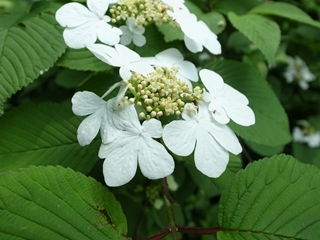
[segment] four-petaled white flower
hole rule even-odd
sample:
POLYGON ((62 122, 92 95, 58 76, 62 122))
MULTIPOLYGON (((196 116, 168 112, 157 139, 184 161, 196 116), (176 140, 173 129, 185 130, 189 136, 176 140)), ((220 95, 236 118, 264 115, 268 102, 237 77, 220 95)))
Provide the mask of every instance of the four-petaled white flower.
POLYGON ((205 91, 203 94, 204 101, 209 102, 209 109, 212 114, 213 118, 218 122, 222 124, 226 124, 232 119, 236 123, 243 126, 249 126, 255 123, 255 116, 251 108, 247 106, 249 102, 245 95, 244 95, 235 89, 225 83, 220 75, 210 70, 204 69, 199 72, 200 77, 202 81, 209 93, 205 91))
POLYGON ((189 156, 194 150, 194 159, 197 169, 209 177, 218 177, 225 171, 229 158, 228 150, 234 154, 239 154, 242 150, 241 146, 237 138, 231 129, 226 125, 215 122, 208 110, 208 103, 199 101, 198 104, 198 113, 197 108, 193 103, 187 103, 182 114, 183 120, 176 120, 171 122, 164 127, 163 134, 163 141, 170 151, 180 156, 189 156))
POLYGON ((190 12, 186 7, 173 7, 173 12, 170 10, 166 11, 180 26, 184 34, 184 41, 186 46, 190 51, 194 53, 203 51, 203 47, 213 54, 221 54, 221 45, 217 39, 217 35, 213 33, 203 21, 198 21, 196 16, 190 12))
POLYGON ((149 64, 141 61, 140 56, 135 52, 125 46, 118 44, 113 47, 108 46, 101 44, 93 44, 87 47, 97 58, 110 65, 116 67, 120 67, 119 73, 123 80, 129 80, 132 74, 131 71, 133 71, 145 75, 149 73, 154 71, 154 68, 149 64))
POLYGON ((136 26, 134 18, 131 17, 126 20, 126 27, 125 25, 120 27, 120 29, 122 32, 123 33, 120 38, 120 43, 124 45, 129 45, 133 40, 133 43, 137 46, 141 47, 146 44, 146 40, 145 36, 143 36, 144 31, 145 33, 145 28, 143 27, 136 26))
POLYGON ((69 47, 77 49, 87 46, 96 42, 97 38, 104 43, 112 46, 119 43, 122 32, 119 28, 114 27, 107 23, 112 19, 108 16, 104 15, 107 10, 109 5, 113 1, 105 0, 87 0, 87 5, 89 9, 79 3, 70 3, 66 4, 59 9, 57 11, 55 16, 57 21, 62 27, 66 27, 63 33, 64 40, 69 47))
POLYGON ((90 115, 82 121, 79 127, 78 126, 77 137, 80 145, 83 146, 90 144, 92 140, 96 137, 100 129, 101 136, 104 143, 106 143, 112 140, 119 135, 121 131, 114 127, 112 120, 113 112, 113 107, 115 104, 114 99, 111 99, 107 102, 102 99, 93 92, 84 91, 75 93, 72 99, 72 109, 74 113, 79 116, 83 116, 90 115))
POLYGON ((307 65, 306 64, 300 57, 296 56, 295 58, 289 57, 289 64, 284 74, 284 76, 286 79, 287 83, 292 83, 293 81, 297 81, 301 89, 306 90, 310 87, 308 83, 315 80, 315 76, 311 73, 307 65))
POLYGON ((153 57, 146 57, 142 58, 143 61, 149 63, 154 66, 167 67, 174 67, 178 68, 178 70, 177 77, 182 80, 186 82, 188 84, 189 88, 192 88, 192 85, 190 81, 198 82, 198 72, 194 64, 188 61, 184 61, 183 55, 176 49, 174 48, 170 48, 159 53, 153 57))
POLYGON ((115 111, 113 117, 114 125, 122 131, 116 139, 106 144, 102 144, 99 151, 99 158, 105 158, 103 165, 104 180, 108 186, 120 186, 130 181, 135 176, 138 164, 144 176, 150 179, 157 179, 165 177, 171 174, 174 169, 174 162, 172 157, 166 150, 162 144, 152 138, 161 138, 162 134, 162 128, 160 120, 153 119, 147 120, 140 124, 137 113, 133 105, 130 104, 115 111))
POLYGON ((315 131, 310 133, 304 134, 300 127, 294 127, 293 130, 292 134, 293 140, 294 142, 305 143, 311 148, 315 148, 320 146, 320 133, 319 131, 315 131))

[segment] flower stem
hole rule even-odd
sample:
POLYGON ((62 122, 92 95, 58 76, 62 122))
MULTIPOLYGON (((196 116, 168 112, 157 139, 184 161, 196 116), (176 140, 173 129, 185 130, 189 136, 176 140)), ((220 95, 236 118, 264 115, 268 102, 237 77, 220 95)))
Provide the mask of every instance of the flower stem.
POLYGON ((169 230, 171 231, 172 237, 173 240, 178 240, 178 235, 177 230, 178 230, 176 226, 174 215, 174 213, 170 202, 165 196, 165 202, 167 210, 168 219, 169 221, 169 230))

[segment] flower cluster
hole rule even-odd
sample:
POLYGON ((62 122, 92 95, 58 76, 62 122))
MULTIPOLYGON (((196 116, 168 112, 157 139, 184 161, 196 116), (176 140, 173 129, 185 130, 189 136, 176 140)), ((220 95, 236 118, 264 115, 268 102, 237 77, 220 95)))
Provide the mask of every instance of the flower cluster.
POLYGON ((306 143, 310 148, 313 148, 320 147, 320 131, 318 131, 309 124, 308 122, 304 121, 299 121, 299 122, 301 126, 299 127, 297 126, 293 128, 292 137, 293 135, 293 140, 296 142, 302 143, 306 143))
POLYGON ((287 83, 291 83, 294 81, 298 82, 299 85, 301 89, 306 90, 310 87, 308 83, 315 80, 315 76, 311 73, 307 65, 306 64, 300 57, 296 56, 295 58, 289 57, 289 63, 286 70, 284 74, 285 80, 286 78, 287 83))
POLYGON ((216 36, 208 27, 186 8, 183 0, 168 1, 128 0, 87 0, 88 9, 78 3, 69 3, 60 8, 56 14, 57 21, 66 28, 64 32, 65 41, 69 47, 77 48, 86 47, 100 60, 111 66, 119 68, 119 74, 122 80, 114 85, 101 97, 89 91, 77 92, 72 99, 72 110, 77 115, 86 117, 79 126, 77 135, 80 145, 84 146, 90 144, 100 131, 102 141, 98 155, 104 160, 103 171, 106 184, 110 186, 119 186, 131 181, 139 165, 143 175, 150 179, 159 179, 172 174, 175 165, 172 153, 178 156, 187 156, 194 152, 194 161, 197 168, 208 177, 218 177, 225 171, 229 158, 229 153, 238 154, 243 150, 235 134, 226 124, 231 120, 240 125, 249 126, 255 123, 255 117, 248 100, 244 95, 224 82, 220 75, 206 68, 199 71, 192 62, 186 61, 177 49, 171 48, 149 57, 140 57, 138 53, 125 46, 132 41, 138 46, 143 46, 146 40, 143 36, 145 26, 152 23, 159 24, 168 21, 174 21, 185 34, 184 40, 188 49, 193 52, 202 51, 204 46, 209 52, 217 54, 222 51, 216 36), (119 87, 119 91, 116 97, 110 98, 109 93, 119 87), (109 24, 117 24, 126 21, 127 26, 118 27, 109 24), (111 17, 105 14, 110 4, 114 4, 110 8, 111 17), (203 85, 197 85, 199 75, 203 85), (98 38, 101 43, 95 43, 98 38))

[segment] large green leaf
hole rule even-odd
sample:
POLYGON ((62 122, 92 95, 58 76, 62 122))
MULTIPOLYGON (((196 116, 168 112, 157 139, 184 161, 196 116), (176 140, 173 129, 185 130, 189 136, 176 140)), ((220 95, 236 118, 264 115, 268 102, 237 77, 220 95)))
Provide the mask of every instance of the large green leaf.
POLYGON ((289 126, 287 116, 284 110, 276 96, 258 70, 253 66, 234 61, 223 60, 225 61, 218 61, 210 64, 206 67, 218 73, 223 77, 224 81, 244 94, 249 100, 249 105, 254 111, 256 119, 256 123, 252 126, 248 127, 244 127, 231 122, 229 125, 238 135, 245 139, 258 144, 269 146, 281 146, 291 141, 291 134, 289 130, 289 126))
POLYGON ((126 239, 127 228, 126 219, 123 213, 120 205, 106 187, 102 186, 92 178, 88 178, 84 175, 61 167, 32 167, 16 172, 9 172, 0 174, 0 238, 9 240, 22 239, 44 239, 51 240, 72 239, 76 240, 91 239, 126 239))
POLYGON ((262 4, 250 10, 250 14, 251 13, 266 15, 273 15, 278 16, 307 24, 320 28, 320 22, 316 21, 315 21, 306 13, 299 8, 291 4, 282 2, 269 2, 271 3, 262 4))
POLYGON ((68 48, 64 55, 57 61, 57 65, 60 66, 75 70, 90 71, 103 71, 110 70, 112 67, 104 62, 103 62, 94 56, 89 50, 85 48, 81 49, 74 49, 68 48))
POLYGON ((219 224, 222 229, 217 235, 219 240, 242 239, 277 240, 275 239, 318 239, 320 235, 320 174, 319 169, 314 166, 301 163, 292 157, 284 155, 279 155, 268 159, 264 159, 250 164, 246 169, 241 171, 235 176, 222 194, 219 207, 219 224))
POLYGON ((280 29, 276 22, 262 16, 251 14, 247 15, 239 16, 232 12, 228 13, 228 17, 234 27, 244 34, 247 37, 258 47, 265 56, 270 66, 271 65, 276 52, 279 46, 280 42, 281 32, 280 34, 280 29))
POLYGON ((100 140, 95 140, 89 145, 85 147, 81 147, 77 141, 77 129, 80 123, 83 118, 75 116, 71 110, 71 106, 65 104, 49 103, 43 103, 41 104, 35 104, 19 107, 5 114, 0 120, 0 172, 14 170, 32 165, 60 165, 73 168, 84 173, 88 173, 98 160, 97 154, 100 143, 100 140))
POLYGON ((62 29, 55 20, 54 13, 61 5, 57 3, 47 2, 38 2, 34 6, 26 16, 24 13, 16 14, 0 13, 0 99, 0 114, 3 113, 3 104, 7 98, 31 82, 40 75, 40 71, 50 68, 61 54, 65 51, 66 46, 62 37, 62 29))

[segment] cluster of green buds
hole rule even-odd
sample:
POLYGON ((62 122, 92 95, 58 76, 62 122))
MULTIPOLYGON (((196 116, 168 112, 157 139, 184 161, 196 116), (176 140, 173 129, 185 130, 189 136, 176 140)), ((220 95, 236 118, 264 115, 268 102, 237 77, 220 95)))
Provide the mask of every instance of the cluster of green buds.
POLYGON ((144 76, 138 73, 133 73, 131 77, 128 81, 123 82, 128 85, 128 89, 121 101, 123 103, 127 102, 135 104, 138 108, 138 114, 141 119, 149 119, 157 117, 175 115, 180 116, 184 108, 186 102, 196 101, 202 99, 202 89, 197 86, 192 90, 188 87, 187 83, 181 80, 176 76, 178 69, 174 67, 168 68, 156 67, 154 72, 150 73, 146 76, 144 76))
POLYGON ((128 18, 131 17, 135 19, 136 26, 142 27, 154 23, 158 26, 162 25, 164 23, 172 21, 172 18, 167 14, 168 6, 162 3, 162 1, 146 0, 119 0, 118 3, 112 6, 109 11, 111 14, 111 20, 114 24, 119 21, 124 21, 128 18))

